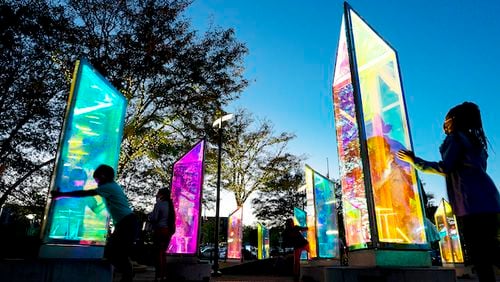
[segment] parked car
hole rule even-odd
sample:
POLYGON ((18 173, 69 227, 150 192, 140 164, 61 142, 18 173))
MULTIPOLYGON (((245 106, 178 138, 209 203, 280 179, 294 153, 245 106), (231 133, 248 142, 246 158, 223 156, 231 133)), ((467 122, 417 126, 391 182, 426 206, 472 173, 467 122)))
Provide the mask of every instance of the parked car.
MULTIPOLYGON (((202 259, 213 259, 215 248, 212 246, 208 246, 203 248, 200 250, 200 256, 198 256, 202 259)), ((220 249, 219 247, 219 258, 222 259, 226 257, 226 249, 225 247, 221 247, 220 249)))
POLYGON ((283 249, 279 247, 270 247, 270 256, 273 257, 278 257, 282 255, 283 253, 283 249))
POLYGON ((257 259, 257 257, 256 253, 253 253, 249 250, 245 248, 242 248, 242 255, 244 260, 253 260, 257 259))

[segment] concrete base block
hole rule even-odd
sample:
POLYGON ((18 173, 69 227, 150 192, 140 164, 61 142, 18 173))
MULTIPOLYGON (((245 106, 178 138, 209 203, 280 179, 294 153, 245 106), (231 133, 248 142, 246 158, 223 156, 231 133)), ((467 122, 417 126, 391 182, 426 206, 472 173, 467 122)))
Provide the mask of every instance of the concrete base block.
MULTIPOLYGON (((336 266, 336 267, 340 266, 340 261, 336 259, 320 259, 316 260, 302 261, 301 264, 301 276, 309 279, 313 281, 322 281, 326 275, 326 269, 336 266)), ((308 279, 303 281, 309 281, 308 279)))
POLYGON ((113 277, 112 268, 110 264, 101 260, 49 260, 39 259, 41 260, 4 260, 0 261, 0 281, 7 282, 22 282, 29 281, 52 282, 61 281, 84 282, 90 281, 101 282, 111 282, 113 277))
POLYGON ((472 267, 470 266, 466 266, 463 264, 458 264, 460 263, 454 264, 448 264, 444 263, 443 266, 445 268, 451 268, 455 269, 456 275, 457 277, 461 277, 465 275, 472 276, 470 277, 474 276, 472 272, 472 267))
POLYGON ((340 266, 340 260, 338 259, 312 259, 314 260, 301 261, 301 266, 320 267, 325 267, 340 266))
POLYGON ((327 281, 344 282, 419 282, 423 281, 430 282, 456 282, 456 277, 454 269, 444 268, 397 268, 375 267, 371 268, 367 267, 329 267, 327 268, 302 268, 302 280, 310 282, 314 281, 317 282, 327 281))
POLYGON ((372 249, 365 250, 357 250, 349 253, 349 266, 372 267, 380 266, 381 267, 430 267, 432 264, 430 254, 427 250, 394 250, 372 249))
POLYGON ((47 258, 48 259, 102 259, 104 254, 104 246, 84 245, 60 245, 48 244, 44 244, 40 246, 39 253, 39 257, 43 259, 47 258))

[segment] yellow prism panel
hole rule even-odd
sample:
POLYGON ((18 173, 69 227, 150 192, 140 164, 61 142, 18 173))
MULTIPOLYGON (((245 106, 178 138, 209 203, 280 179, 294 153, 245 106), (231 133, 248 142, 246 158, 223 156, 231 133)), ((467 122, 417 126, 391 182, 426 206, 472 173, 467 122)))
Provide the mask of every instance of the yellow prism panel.
POLYGON ((456 218, 452 210, 451 206, 444 198, 436 211, 434 216, 436 225, 438 229, 439 233, 440 239, 439 243, 442 261, 444 263, 464 263, 463 255, 461 245, 456 218))
POLYGON ((350 10, 355 65, 359 86, 364 137, 367 146, 372 196, 374 201, 376 222, 379 242, 406 244, 426 244, 423 214, 415 170, 409 165, 397 159, 396 154, 399 149, 411 149, 410 138, 397 57, 395 51, 362 20, 354 11, 350 10))

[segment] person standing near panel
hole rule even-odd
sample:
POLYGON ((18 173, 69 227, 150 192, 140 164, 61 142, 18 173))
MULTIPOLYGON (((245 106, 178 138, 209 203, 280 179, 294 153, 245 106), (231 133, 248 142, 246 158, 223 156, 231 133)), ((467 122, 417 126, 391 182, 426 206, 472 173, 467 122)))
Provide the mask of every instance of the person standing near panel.
POLYGON ((154 256, 155 266, 155 281, 166 281, 166 253, 172 236, 175 232, 175 210, 174 208, 170 190, 166 188, 162 188, 157 192, 155 205, 153 211, 149 216, 149 220, 153 227, 154 256))
POLYGON ((285 228, 282 234, 284 246, 289 247, 293 247, 294 251, 293 256, 294 256, 293 263, 293 272, 294 278, 297 282, 300 278, 300 258, 302 251, 309 252, 309 242, 304 237, 301 232, 307 230, 308 228, 295 225, 292 218, 287 219, 285 224, 285 228))
POLYGON ((404 150, 398 151, 398 158, 411 164, 416 168, 425 172, 435 173, 445 176, 448 196, 450 202, 459 222, 459 227, 463 232, 466 249, 476 270, 480 282, 496 281, 493 265, 500 266, 500 195, 493 181, 486 172, 487 160, 487 139, 483 130, 479 107, 475 103, 465 102, 452 108, 446 116, 443 127, 446 137, 440 148, 442 160, 438 162, 429 162, 416 157, 413 152, 404 150))
POLYGON ((113 168, 107 165, 103 164, 97 167, 93 174, 94 179, 98 185, 96 189, 72 191, 68 192, 52 191, 52 197, 83 197, 99 195, 104 199, 108 211, 113 221, 114 227, 114 231, 108 238, 105 249, 104 255, 122 274, 122 281, 132 281, 134 275, 133 268, 130 257, 137 233, 137 219, 130 206, 128 199, 120 185, 114 181, 115 173, 113 168))

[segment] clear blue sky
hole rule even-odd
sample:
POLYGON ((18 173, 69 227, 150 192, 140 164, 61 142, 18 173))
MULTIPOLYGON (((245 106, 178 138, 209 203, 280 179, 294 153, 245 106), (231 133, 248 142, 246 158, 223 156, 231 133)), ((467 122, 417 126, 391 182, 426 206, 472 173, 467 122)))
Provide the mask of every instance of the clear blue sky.
MULTIPOLYGON (((343 1, 255 0, 195 0, 185 16, 191 18, 194 28, 203 31, 209 26, 230 27, 235 29, 237 38, 248 46, 249 52, 245 62, 246 77, 252 81, 239 100, 233 105, 247 108, 257 116, 269 118, 274 124, 277 131, 294 132, 298 136, 290 145, 290 151, 308 156, 307 164, 326 176, 326 158, 330 159, 330 177, 339 178, 331 89, 336 51, 343 9, 343 1)), ((413 143, 416 154, 425 159, 436 160, 440 158, 438 148, 444 137, 442 122, 449 108, 464 101, 472 101, 480 105, 485 130, 491 146, 488 171, 498 187, 500 183, 500 104, 500 24, 497 17, 500 12, 500 1, 383 1, 355 0, 348 2, 371 26, 395 48, 398 53, 413 143)), ((446 196, 444 181, 441 177, 420 173, 427 190, 435 194, 437 199, 446 196)))

